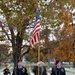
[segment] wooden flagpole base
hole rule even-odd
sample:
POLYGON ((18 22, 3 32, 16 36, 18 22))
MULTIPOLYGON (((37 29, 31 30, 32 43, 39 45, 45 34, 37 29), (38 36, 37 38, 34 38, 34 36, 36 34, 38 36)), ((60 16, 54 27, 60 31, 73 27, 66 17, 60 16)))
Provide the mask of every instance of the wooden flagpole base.
POLYGON ((40 45, 38 48, 38 75, 40 75, 39 71, 40 72, 39 66, 40 67, 39 63, 40 59, 40 45))

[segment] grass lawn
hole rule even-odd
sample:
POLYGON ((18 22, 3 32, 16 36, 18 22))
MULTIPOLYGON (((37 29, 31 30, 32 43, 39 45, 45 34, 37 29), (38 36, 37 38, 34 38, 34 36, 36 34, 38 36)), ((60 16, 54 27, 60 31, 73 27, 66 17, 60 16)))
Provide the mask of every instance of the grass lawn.
POLYGON ((0 70, 4 68, 4 66, 0 66, 0 70))

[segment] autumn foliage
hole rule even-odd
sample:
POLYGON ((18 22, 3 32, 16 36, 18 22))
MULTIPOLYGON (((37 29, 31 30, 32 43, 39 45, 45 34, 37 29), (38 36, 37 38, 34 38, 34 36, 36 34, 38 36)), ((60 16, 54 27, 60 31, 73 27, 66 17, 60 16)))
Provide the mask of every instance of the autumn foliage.
MULTIPOLYGON (((38 8, 39 10, 40 8, 41 20, 41 27, 40 42, 39 46, 41 46, 40 49, 40 57, 46 60, 50 58, 52 59, 54 58, 59 59, 63 61, 74 61, 75 56, 75 26, 74 22, 75 18, 74 19, 75 15, 74 11, 75 5, 75 0, 50 0, 49 4, 42 2, 42 0, 38 1, 38 0, 7 0, 4 0, 0 1, 0 15, 2 15, 5 19, 5 21, 2 20, 0 24, 0 28, 1 28, 3 33, 7 36, 7 40, 9 40, 12 45, 12 49, 13 53, 12 53, 14 60, 14 64, 17 65, 17 60, 23 57, 23 55, 27 54, 28 52, 28 58, 29 60, 34 58, 38 58, 38 54, 37 56, 38 51, 38 47, 35 47, 35 48, 31 50, 30 47, 31 46, 27 44, 30 43, 31 32, 29 31, 33 30, 33 27, 35 20, 38 8), (8 33, 9 31, 10 33, 10 34, 8 33), (24 53, 21 52, 24 51, 24 53), (30 53, 29 51, 30 49, 30 53)), ((2 38, 1 40, 3 40, 2 38)))

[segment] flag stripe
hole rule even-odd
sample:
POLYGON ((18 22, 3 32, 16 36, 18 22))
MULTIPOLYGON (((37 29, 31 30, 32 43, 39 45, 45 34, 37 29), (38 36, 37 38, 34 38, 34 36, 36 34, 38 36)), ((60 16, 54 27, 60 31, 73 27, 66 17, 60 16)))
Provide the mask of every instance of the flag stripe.
POLYGON ((32 35, 31 44, 31 48, 37 43, 39 43, 40 39, 40 12, 38 10, 38 13, 34 27, 32 35))
POLYGON ((34 27, 33 35, 38 31, 40 30, 40 23, 36 23, 38 24, 34 27))
POLYGON ((34 34, 32 36, 36 35, 36 33, 38 33, 40 29, 37 29, 35 33, 34 31, 34 34))

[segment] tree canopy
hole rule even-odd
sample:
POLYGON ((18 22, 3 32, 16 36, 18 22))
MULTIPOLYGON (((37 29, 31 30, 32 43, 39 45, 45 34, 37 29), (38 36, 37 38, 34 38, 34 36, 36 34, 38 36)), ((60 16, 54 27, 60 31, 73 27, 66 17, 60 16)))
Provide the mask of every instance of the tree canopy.
MULTIPOLYGON (((45 54, 47 58, 51 57, 51 58, 53 57, 58 58, 59 56, 59 59, 64 60, 68 60, 72 58, 74 61, 73 57, 74 59, 74 39, 75 41, 74 36, 74 27, 75 29, 74 25, 73 20, 74 22, 74 17, 73 19, 74 13, 72 13, 74 9, 75 5, 74 0, 61 0, 63 1, 57 0, 51 0, 49 3, 45 1, 44 2, 41 0, 42 1, 34 0, 4 0, 0 1, 0 15, 2 15, 3 19, 4 20, 1 20, 0 26, 2 30, 5 34, 6 38, 6 40, 9 40, 9 44, 11 43, 12 48, 13 52, 13 54, 14 62, 17 63, 17 60, 21 58, 24 54, 26 54, 29 50, 32 52, 29 53, 33 53, 30 49, 30 41, 31 31, 33 30, 33 26, 36 18, 38 8, 40 10, 41 14, 41 37, 40 41, 43 41, 40 43, 44 46, 41 49, 41 56, 43 57, 45 54), (54 38, 51 42, 50 37, 51 39, 50 34, 53 34, 55 36, 56 40, 54 38), (61 58, 64 54, 65 55, 63 59, 61 58), (24 50, 24 53, 21 52, 24 50), (67 56, 66 53, 69 53, 67 56), (72 57, 69 56, 71 56, 72 54, 72 57), (68 55, 68 58, 65 57, 67 57, 68 55)), ((34 51, 35 53, 35 50, 34 51)))

